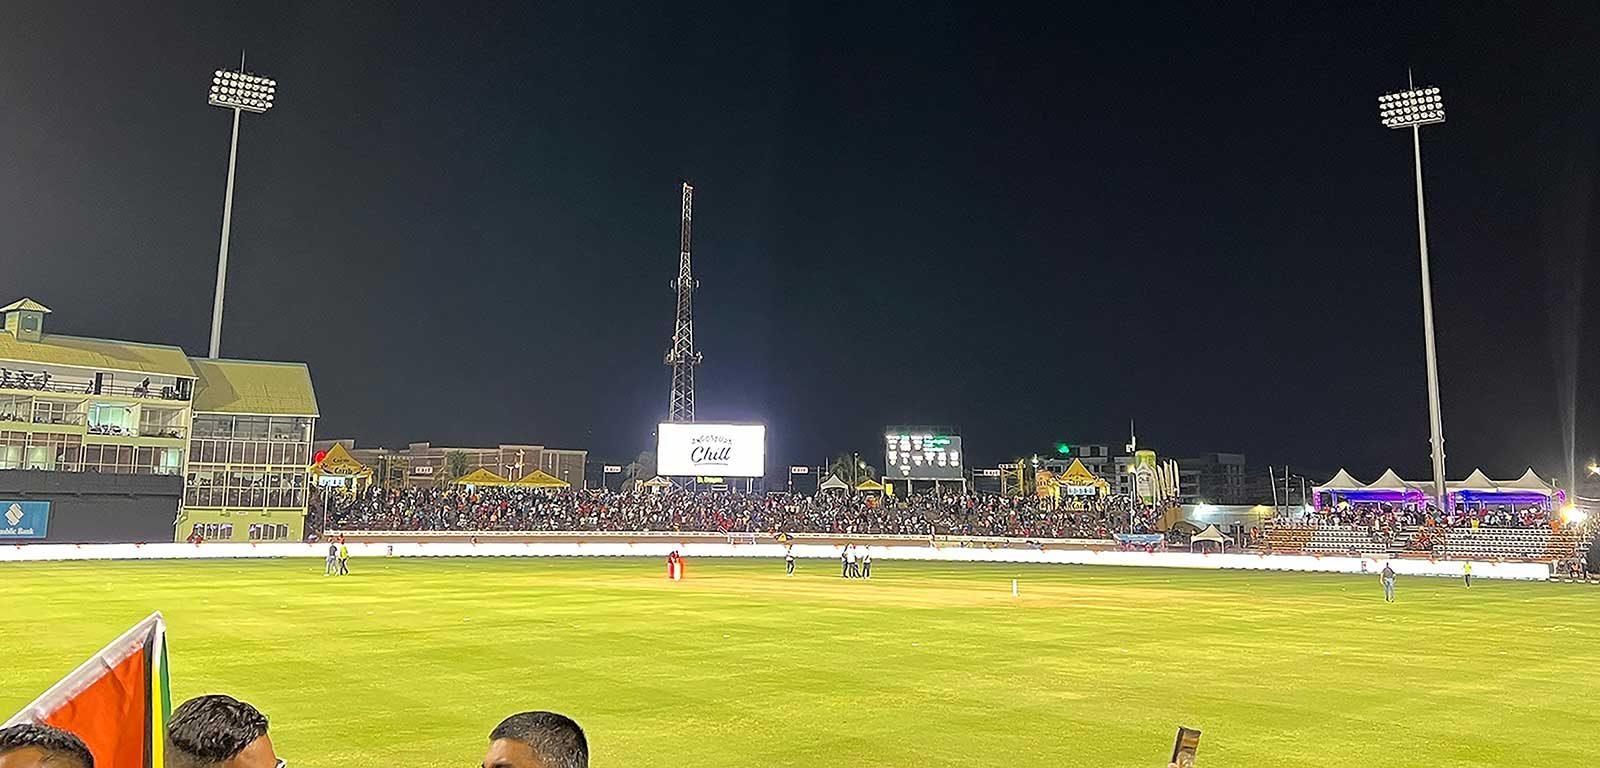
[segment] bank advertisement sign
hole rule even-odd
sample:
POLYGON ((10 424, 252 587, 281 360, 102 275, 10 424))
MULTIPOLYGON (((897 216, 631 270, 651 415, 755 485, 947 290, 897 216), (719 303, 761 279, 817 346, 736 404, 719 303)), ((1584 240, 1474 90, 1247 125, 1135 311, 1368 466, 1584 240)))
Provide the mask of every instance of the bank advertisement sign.
POLYGON ((0 540, 13 539, 44 539, 47 533, 50 501, 32 501, 0 500, 0 540))
POLYGON ((658 428, 657 470, 660 475, 671 476, 762 477, 765 473, 765 425, 714 423, 662 423, 658 428))

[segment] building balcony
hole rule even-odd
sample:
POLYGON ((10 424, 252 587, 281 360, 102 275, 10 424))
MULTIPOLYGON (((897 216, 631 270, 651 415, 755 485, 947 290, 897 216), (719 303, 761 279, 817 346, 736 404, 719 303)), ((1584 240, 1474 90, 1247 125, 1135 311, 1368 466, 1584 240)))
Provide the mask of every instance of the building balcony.
POLYGON ((83 432, 85 443, 112 445, 131 445, 173 447, 182 448, 186 442, 181 431, 173 430, 153 432, 108 428, 91 426, 83 432))
POLYGON ((0 411, 0 430, 22 432, 47 432, 80 435, 86 434, 86 429, 82 413, 69 413, 62 415, 37 415, 19 414, 0 411))
POLYGON ((147 378, 137 383, 119 383, 106 377, 75 375, 58 375, 48 371, 0 368, 0 392, 25 394, 38 392, 73 395, 96 395, 128 398, 136 400, 159 400, 185 402, 190 400, 189 392, 192 388, 187 381, 172 379, 154 381, 147 378))

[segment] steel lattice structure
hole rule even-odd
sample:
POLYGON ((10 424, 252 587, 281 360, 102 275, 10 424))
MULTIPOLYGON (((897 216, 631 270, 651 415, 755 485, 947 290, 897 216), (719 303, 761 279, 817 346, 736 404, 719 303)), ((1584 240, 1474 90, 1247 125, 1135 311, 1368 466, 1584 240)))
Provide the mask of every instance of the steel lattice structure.
POLYGON ((703 357, 694 347, 693 326, 692 295, 698 284, 692 276, 690 251, 693 187, 685 182, 682 186, 680 249, 678 276, 673 284, 677 293, 676 317, 671 347, 665 357, 665 363, 672 366, 672 384, 668 420, 672 422, 691 422, 695 420, 695 393, 694 370, 703 357))

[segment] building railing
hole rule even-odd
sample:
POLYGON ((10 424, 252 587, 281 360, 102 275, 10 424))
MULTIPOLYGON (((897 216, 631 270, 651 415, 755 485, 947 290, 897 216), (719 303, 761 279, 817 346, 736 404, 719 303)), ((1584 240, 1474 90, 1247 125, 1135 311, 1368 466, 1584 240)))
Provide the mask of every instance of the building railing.
POLYGON ((174 427, 163 427, 135 429, 112 425, 90 425, 87 431, 89 435, 108 436, 184 439, 184 433, 182 429, 174 427))
POLYGON ((77 412, 68 412, 64 414, 30 414, 26 412, 20 413, 12 411, 0 411, 0 423, 14 423, 80 426, 84 425, 84 414, 77 412))
POLYGON ((48 392, 66 394, 91 395, 110 395, 183 402, 191 399, 176 385, 160 385, 143 383, 130 385, 102 384, 97 388, 93 379, 61 379, 52 375, 47 371, 22 371, 0 368, 0 389, 48 392))

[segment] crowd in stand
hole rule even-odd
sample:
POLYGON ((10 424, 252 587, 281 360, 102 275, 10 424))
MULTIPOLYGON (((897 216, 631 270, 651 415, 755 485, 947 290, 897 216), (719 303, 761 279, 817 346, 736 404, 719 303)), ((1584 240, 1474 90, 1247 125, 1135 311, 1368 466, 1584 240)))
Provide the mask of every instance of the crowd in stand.
POLYGON ((332 530, 453 531, 633 531, 868 534, 1032 537, 1037 538, 1105 538, 1115 533, 1154 532, 1160 512, 1115 498, 1078 510, 1055 509, 1048 500, 988 495, 923 495, 908 497, 871 497, 826 493, 811 496, 769 495, 728 492, 619 493, 603 491, 549 491, 509 488, 451 486, 447 487, 373 488, 356 495, 330 495, 326 526, 332 530))
MULTIPOLYGON (((1392 533, 1406 528, 1429 527, 1463 528, 1470 527, 1508 527, 1535 528, 1549 526, 1551 521, 1549 510, 1540 504, 1521 507, 1507 505, 1479 507, 1458 507, 1443 514, 1433 505, 1383 503, 1343 503, 1323 508, 1312 517, 1310 522, 1318 525, 1336 525, 1369 529, 1377 532, 1392 533)), ((1288 518, 1279 522, 1294 522, 1288 518)))

